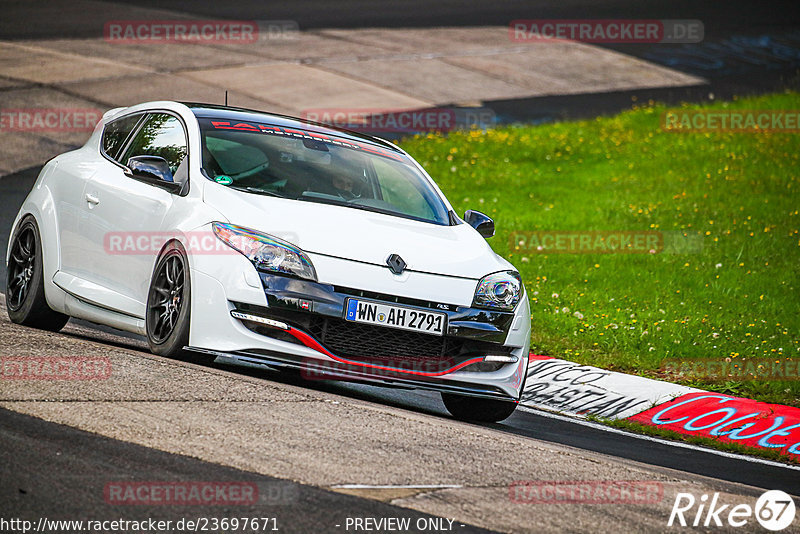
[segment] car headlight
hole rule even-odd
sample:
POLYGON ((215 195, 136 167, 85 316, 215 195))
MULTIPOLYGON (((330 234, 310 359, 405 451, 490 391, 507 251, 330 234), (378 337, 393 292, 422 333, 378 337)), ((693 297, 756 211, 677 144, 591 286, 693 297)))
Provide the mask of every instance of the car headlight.
POLYGON ((214 222, 212 225, 215 235, 222 241, 245 256, 259 269, 316 281, 317 277, 314 266, 306 254, 298 247, 272 236, 235 225, 224 223, 214 222))
POLYGON ((473 303, 473 307, 485 308, 506 311, 510 311, 514 309, 521 297, 522 286, 520 277, 518 273, 511 271, 506 271, 488 275, 481 279, 477 287, 473 303))

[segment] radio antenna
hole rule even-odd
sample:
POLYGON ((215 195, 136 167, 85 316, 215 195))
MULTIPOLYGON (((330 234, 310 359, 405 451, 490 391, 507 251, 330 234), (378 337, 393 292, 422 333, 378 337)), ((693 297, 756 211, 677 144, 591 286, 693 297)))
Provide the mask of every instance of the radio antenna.
POLYGON ((227 108, 228 104, 228 92, 226 89, 225 94, 225 102, 224 104, 227 108))

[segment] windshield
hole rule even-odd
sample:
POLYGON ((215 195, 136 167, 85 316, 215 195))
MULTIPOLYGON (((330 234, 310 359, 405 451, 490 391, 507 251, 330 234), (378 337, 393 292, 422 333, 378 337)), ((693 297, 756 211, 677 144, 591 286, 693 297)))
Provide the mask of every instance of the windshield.
POLYGON ((250 193, 274 196, 303 201, 333 204, 379 212, 444 225, 450 224, 447 208, 435 190, 405 155, 376 145, 299 130, 262 124, 199 118, 203 145, 203 167, 208 177, 218 183, 250 193))

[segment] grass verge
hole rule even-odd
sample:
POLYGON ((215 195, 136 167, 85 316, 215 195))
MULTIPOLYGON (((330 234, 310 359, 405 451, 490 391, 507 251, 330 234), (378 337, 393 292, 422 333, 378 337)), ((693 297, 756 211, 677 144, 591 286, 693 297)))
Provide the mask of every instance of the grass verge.
MULTIPOLYGON (((796 133, 675 133, 662 130, 661 115, 669 108, 652 104, 609 117, 536 126, 509 126, 486 131, 453 132, 445 136, 425 135, 402 140, 401 144, 429 171, 459 213, 475 208, 494 217, 499 231, 490 242, 495 251, 513 263, 522 275, 532 309, 532 351, 584 363, 771 402, 800 406, 800 370, 782 380, 732 375, 698 379, 684 376, 667 362, 727 362, 735 369, 750 362, 774 362, 787 371, 800 360, 800 326, 798 290, 800 274, 800 136, 796 133), (555 253, 553 248, 538 249, 529 232, 547 233, 557 231, 578 235, 596 232, 654 232, 671 245, 642 253, 555 253)), ((800 94, 788 92, 682 109, 799 110, 800 94)))

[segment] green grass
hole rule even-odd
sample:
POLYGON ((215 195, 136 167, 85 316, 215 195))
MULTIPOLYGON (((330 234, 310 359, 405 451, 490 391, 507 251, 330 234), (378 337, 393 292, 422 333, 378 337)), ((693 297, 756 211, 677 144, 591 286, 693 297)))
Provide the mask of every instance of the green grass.
MULTIPOLYGON (((498 234, 488 242, 521 271, 532 309, 532 351, 602 367, 680 382, 682 378, 660 371, 662 362, 704 359, 742 361, 749 359, 800 360, 800 177, 800 133, 671 133, 660 130, 661 113, 670 108, 651 104, 613 116, 584 121, 412 137, 400 142, 434 177, 459 213, 469 208, 484 211, 496 220, 498 234), (509 243, 512 232, 555 231, 648 231, 679 232, 700 245, 700 250, 678 253, 634 254, 544 254, 509 243)), ((800 381, 692 381, 693 386, 769 401, 800 406, 800 381)), ((705 107, 800 110, 800 93, 787 93, 715 103, 705 107)))

